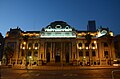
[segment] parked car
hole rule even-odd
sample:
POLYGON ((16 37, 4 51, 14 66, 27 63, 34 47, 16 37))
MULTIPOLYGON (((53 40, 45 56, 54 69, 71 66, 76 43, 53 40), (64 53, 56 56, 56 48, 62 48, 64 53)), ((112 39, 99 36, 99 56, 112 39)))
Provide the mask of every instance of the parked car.
POLYGON ((113 62, 113 66, 120 66, 120 60, 114 60, 113 62))

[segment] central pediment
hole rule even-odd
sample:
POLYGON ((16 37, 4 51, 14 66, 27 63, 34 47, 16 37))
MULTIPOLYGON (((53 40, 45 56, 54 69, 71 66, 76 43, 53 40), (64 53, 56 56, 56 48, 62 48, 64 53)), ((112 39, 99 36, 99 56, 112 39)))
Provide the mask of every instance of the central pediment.
POLYGON ((50 23, 48 26, 41 30, 44 31, 74 31, 74 28, 67 24, 66 22, 62 21, 57 21, 50 23))
POLYGON ((69 37, 75 38, 76 37, 76 33, 74 28, 67 24, 66 22, 62 21, 56 21, 51 23, 47 26, 48 27, 43 28, 41 32, 41 38, 71 38, 69 37))

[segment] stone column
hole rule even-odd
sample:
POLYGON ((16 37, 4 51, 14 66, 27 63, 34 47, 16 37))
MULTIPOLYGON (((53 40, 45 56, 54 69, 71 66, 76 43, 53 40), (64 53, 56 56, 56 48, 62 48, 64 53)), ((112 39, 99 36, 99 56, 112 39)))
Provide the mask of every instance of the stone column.
POLYGON ((50 63, 53 59, 53 55, 52 46, 52 42, 49 44, 51 44, 50 49, 50 63))
POLYGON ((52 49, 53 56, 53 60, 55 63, 55 43, 53 41, 53 51, 52 49))
POLYGON ((46 53, 47 43, 45 41, 44 46, 44 54, 43 58, 46 63, 46 53))
POLYGON ((63 45, 61 41, 60 45, 61 43, 60 52, 60 60, 62 66, 63 64, 63 54, 62 45, 63 45))

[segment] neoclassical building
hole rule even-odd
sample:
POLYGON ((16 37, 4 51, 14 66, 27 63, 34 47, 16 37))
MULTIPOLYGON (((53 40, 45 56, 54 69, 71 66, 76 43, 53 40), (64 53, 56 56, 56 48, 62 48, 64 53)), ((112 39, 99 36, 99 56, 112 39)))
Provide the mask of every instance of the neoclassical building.
MULTIPOLYGON (((23 31, 19 28, 11 29, 6 33, 5 42, 5 46, 9 46, 13 48, 14 50, 12 58, 10 58, 9 63, 12 64, 14 63, 16 65, 25 65, 26 63, 30 65, 40 65, 44 64, 47 65, 56 64, 60 63, 59 64, 67 65, 65 64, 82 65, 102 65, 112 65, 114 59, 115 60, 116 59, 114 46, 113 37, 113 32, 108 29, 109 28, 104 28, 100 27, 98 30, 92 31, 83 31, 77 30, 65 22, 61 21, 56 21, 49 24, 49 25, 43 28, 39 31, 27 31, 25 32, 23 31), (111 37, 110 39, 107 37, 108 33, 111 37), (24 37, 27 37, 25 41, 24 37)), ((5 60, 5 59, 6 58, 2 59, 5 60)))

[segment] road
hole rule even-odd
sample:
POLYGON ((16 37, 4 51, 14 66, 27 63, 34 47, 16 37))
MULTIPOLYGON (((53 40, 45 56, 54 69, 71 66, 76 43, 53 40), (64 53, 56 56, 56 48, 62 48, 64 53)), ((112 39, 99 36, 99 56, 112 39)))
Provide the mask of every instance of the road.
MULTIPOLYGON (((23 70, 19 70, 8 68, 2 68, 1 71, 1 79, 112 79, 112 75, 111 74, 113 70, 120 70, 120 69, 120 68, 107 68, 103 69, 105 68, 93 69, 95 68, 89 69, 90 68, 84 69, 70 69, 64 70, 66 69, 51 70, 27 70, 29 71, 23 70)), ((117 72, 114 72, 114 77, 115 75, 114 79, 120 79, 120 71, 119 72, 115 71, 117 72)))

